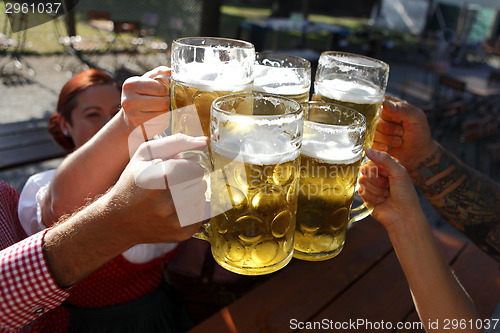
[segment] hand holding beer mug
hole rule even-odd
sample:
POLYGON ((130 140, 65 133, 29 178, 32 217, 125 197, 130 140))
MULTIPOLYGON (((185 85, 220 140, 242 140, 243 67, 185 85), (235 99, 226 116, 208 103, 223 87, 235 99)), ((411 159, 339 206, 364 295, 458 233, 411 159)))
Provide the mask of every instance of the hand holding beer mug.
POLYGON ((256 52, 256 62, 254 68, 254 78, 253 91, 257 92, 275 94, 294 99, 299 102, 307 102, 309 99, 311 80, 311 65, 309 61, 300 57, 271 52, 256 52))
POLYGON ((210 179, 211 219, 209 225, 205 225, 206 232, 204 239, 209 240, 213 256, 219 265, 233 272, 246 275, 258 275, 271 273, 283 267, 292 259, 295 226, 295 216, 297 205, 297 187, 299 171, 299 150, 302 142, 303 120, 303 113, 301 105, 293 100, 273 95, 252 93, 228 95, 217 99, 212 104, 211 123, 210 152, 213 168, 210 179))
POLYGON ((342 250, 346 237, 347 228, 350 223, 365 217, 367 209, 359 209, 355 212, 351 209, 359 172, 363 157, 363 145, 366 128, 365 118, 359 113, 344 106, 321 102, 302 103, 304 110, 304 128, 301 152, 301 160, 296 228, 294 257, 304 260, 313 261, 327 260, 334 257, 342 250))
POLYGON ((181 133, 193 136, 209 136, 210 108, 213 101, 220 96, 240 92, 251 92, 252 86, 252 69, 255 59, 255 53, 254 46, 248 42, 232 39, 209 37, 188 37, 175 40, 172 45, 171 63, 172 69, 171 93, 173 118, 172 119, 172 133, 181 133), (200 121, 203 133, 198 132, 200 121))
POLYGON ((315 79, 313 100, 319 100, 347 106, 359 112, 366 118, 367 132, 365 140, 365 148, 370 148, 373 142, 377 123, 387 84, 389 72, 389 65, 379 60, 360 55, 341 52, 328 51, 321 54, 315 79))

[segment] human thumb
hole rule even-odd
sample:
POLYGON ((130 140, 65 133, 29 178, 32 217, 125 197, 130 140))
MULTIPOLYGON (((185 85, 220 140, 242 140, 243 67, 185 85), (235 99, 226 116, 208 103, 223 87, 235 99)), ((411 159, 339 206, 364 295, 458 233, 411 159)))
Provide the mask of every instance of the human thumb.
POLYGON ((367 148, 365 151, 367 157, 371 160, 376 164, 382 167, 388 172, 389 178, 403 174, 405 169, 398 163, 388 154, 386 152, 382 152, 367 148))

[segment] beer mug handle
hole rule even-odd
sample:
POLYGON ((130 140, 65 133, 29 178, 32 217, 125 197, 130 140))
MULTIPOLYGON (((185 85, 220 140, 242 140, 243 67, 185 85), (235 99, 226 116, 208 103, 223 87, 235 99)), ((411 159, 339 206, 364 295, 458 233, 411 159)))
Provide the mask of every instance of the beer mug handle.
MULTIPOLYGON (((167 75, 158 75, 152 78, 154 80, 160 83, 166 87, 168 91, 167 96, 171 97, 171 93, 170 86, 165 83, 165 81, 171 82, 171 76, 167 75)), ((156 139, 166 137, 171 134, 169 133, 168 132, 168 128, 163 131, 164 132, 159 133, 152 138, 156 139)), ((143 132, 145 133, 144 125, 141 125, 142 129, 143 127, 143 132)), ((146 139, 147 141, 147 136, 146 139)))
MULTIPOLYGON (((208 151, 196 150, 188 150, 178 154, 178 157, 184 159, 194 162, 202 167, 204 171, 204 178, 207 183, 207 191, 205 194, 207 204, 210 202, 210 175, 213 169, 210 160, 209 156, 208 151)), ((206 241, 210 241, 210 224, 209 219, 206 219, 207 222, 203 223, 200 228, 193 236, 195 238, 201 239, 206 241)), ((211 217, 209 210, 207 214, 207 210, 211 208, 207 205, 206 204, 204 217, 211 217)))
POLYGON ((355 203, 359 203, 357 206, 351 209, 351 213, 349 223, 350 224, 357 222, 363 219, 369 215, 370 215, 373 210, 373 206, 369 203, 363 202, 362 198, 361 197, 356 190, 354 197, 353 204, 354 205, 355 203))
MULTIPOLYGON (((359 182, 355 189, 353 203, 351 207, 351 213, 350 217, 349 224, 360 221, 366 217, 371 214, 374 208, 372 204, 364 202, 359 193, 358 192, 359 186, 360 188, 359 182)), ((367 163, 368 160, 365 156, 363 163, 363 165, 367 163)))

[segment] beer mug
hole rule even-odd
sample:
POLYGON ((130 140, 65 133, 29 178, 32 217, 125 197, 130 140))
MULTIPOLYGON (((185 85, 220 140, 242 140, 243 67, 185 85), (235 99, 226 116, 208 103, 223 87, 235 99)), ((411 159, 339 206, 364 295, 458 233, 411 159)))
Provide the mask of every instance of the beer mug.
POLYGON ((303 120, 302 106, 294 100, 273 95, 248 93, 223 96, 214 101, 211 108, 210 158, 212 166, 210 177, 210 196, 211 218, 209 223, 203 225, 204 232, 197 237, 210 241, 213 256, 217 263, 229 271, 246 275, 258 275, 271 273, 285 266, 292 259, 295 227, 299 166, 299 150, 302 142, 303 120))
POLYGON ((315 79, 313 100, 319 100, 347 106, 361 113, 366 119, 366 123, 367 129, 365 141, 365 148, 370 148, 373 142, 377 123, 387 84, 389 72, 389 65, 379 60, 360 55, 341 52, 328 51, 321 54, 319 61, 315 79))
POLYGON ((345 106, 322 102, 301 103, 304 109, 304 125, 302 146, 300 155, 301 160, 297 210, 294 257, 302 260, 315 261, 326 260, 334 257, 342 250, 346 237, 346 233, 348 225, 365 217, 370 211, 365 206, 352 209, 353 198, 355 194, 358 176, 363 159, 363 143, 365 138, 366 124, 364 116, 357 112, 345 106))
POLYGON ((171 62, 172 69, 171 82, 172 133, 182 133, 194 136, 204 135, 209 137, 210 115, 210 108, 213 101, 218 97, 239 92, 251 92, 253 79, 252 70, 255 59, 255 50, 253 44, 243 41, 231 39, 210 37, 188 37, 175 40, 172 45, 171 62), (200 122, 203 133, 199 133, 196 124, 200 122))
POLYGON ((311 65, 308 60, 300 57, 271 52, 256 52, 256 60, 254 68, 254 76, 253 91, 280 95, 286 97, 291 98, 299 102, 305 102, 309 100, 310 87, 311 83, 311 65))

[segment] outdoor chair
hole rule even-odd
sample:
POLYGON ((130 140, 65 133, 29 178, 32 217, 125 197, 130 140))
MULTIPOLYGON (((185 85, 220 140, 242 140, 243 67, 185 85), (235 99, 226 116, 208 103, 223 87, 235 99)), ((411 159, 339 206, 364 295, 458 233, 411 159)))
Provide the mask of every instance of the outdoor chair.
POLYGON ((420 108, 421 108, 429 117, 433 109, 435 103, 434 99, 435 95, 435 91, 434 87, 418 81, 407 79, 401 84, 400 89, 400 97, 406 100, 412 104, 420 108))
MULTIPOLYGON (((495 93, 484 96, 475 96, 474 104, 477 105, 477 112, 483 115, 488 116, 492 116, 500 119, 500 94, 493 94, 495 93)), ((500 70, 491 70, 488 75, 487 80, 487 86, 496 87, 500 87, 500 70)))
POLYGON ((439 140, 447 134, 451 130, 458 130, 465 118, 470 107, 470 101, 466 92, 466 84, 462 81, 445 74, 439 76, 437 85, 433 99, 435 104, 429 117, 431 128, 436 139, 439 140))

